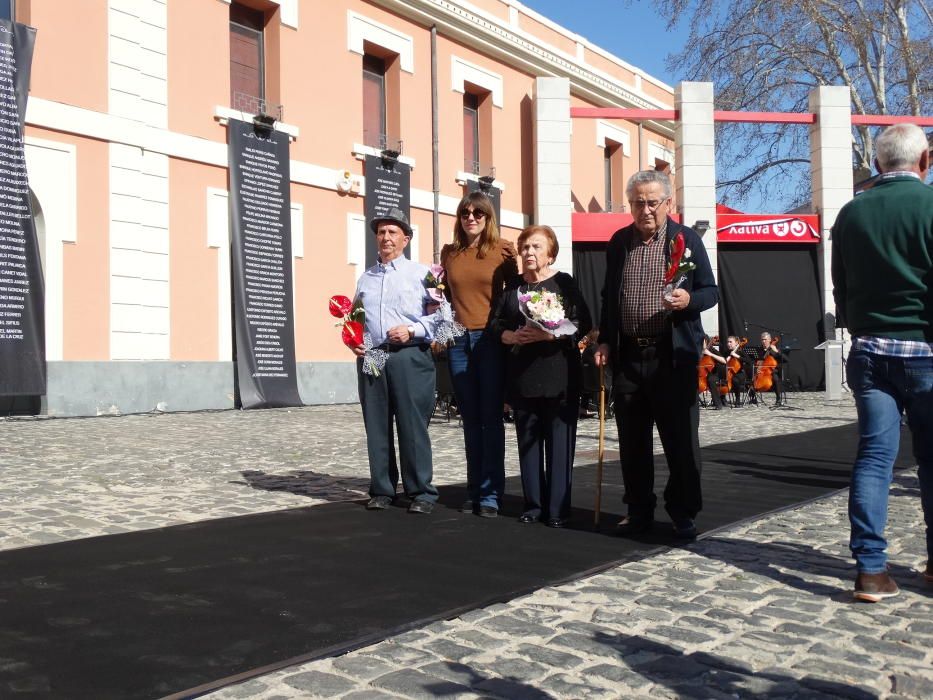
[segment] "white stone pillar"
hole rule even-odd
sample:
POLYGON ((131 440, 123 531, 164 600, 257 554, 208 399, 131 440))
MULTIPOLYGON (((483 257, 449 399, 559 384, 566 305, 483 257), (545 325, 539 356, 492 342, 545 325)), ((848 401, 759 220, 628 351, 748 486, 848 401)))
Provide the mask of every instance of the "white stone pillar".
POLYGON ((539 77, 535 79, 534 102, 534 184, 535 201, 534 222, 552 227, 556 234, 561 249, 554 267, 568 273, 572 273, 572 245, 571 222, 572 205, 571 184, 571 156, 570 83, 568 78, 539 77))
MULTIPOLYGON (((682 82, 675 88, 675 108, 679 113, 675 134, 675 173, 677 200, 683 223, 691 228, 698 220, 708 221, 710 228, 703 237, 703 242, 709 257, 714 275, 718 279, 718 268, 716 238, 716 185, 714 119, 714 91, 712 82, 682 82)), ((701 319, 706 333, 713 335, 719 332, 718 305, 702 313, 701 319)))
POLYGON ((813 211, 821 216, 821 237, 819 263, 819 271, 824 304, 824 327, 828 338, 837 337, 834 330, 835 312, 830 271, 831 249, 830 230, 841 207, 853 198, 852 139, 850 89, 844 86, 823 86, 812 89, 809 95, 809 110, 816 114, 816 123, 810 126, 810 141, 812 200, 813 211))

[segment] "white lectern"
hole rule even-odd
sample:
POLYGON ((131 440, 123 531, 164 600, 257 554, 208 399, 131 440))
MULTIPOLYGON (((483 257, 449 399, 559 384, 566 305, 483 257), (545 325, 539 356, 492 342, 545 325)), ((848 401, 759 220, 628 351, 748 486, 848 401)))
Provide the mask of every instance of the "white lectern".
POLYGON ((843 340, 830 339, 813 347, 824 352, 825 382, 825 399, 830 400, 838 400, 842 398, 842 388, 844 379, 843 372, 843 340))

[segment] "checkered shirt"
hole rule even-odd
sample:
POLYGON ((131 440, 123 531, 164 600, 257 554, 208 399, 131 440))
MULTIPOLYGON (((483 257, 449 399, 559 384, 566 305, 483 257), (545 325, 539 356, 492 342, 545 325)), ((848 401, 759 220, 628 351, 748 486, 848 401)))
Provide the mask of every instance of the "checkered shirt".
POLYGON ((853 336, 851 349, 864 351, 880 355, 900 357, 933 357, 933 344, 924 341, 906 340, 869 336, 853 336))
POLYGON ((644 242, 636 232, 624 261, 622 298, 619 303, 622 310, 621 334, 625 336, 650 337, 661 335, 669 330, 669 311, 663 308, 662 301, 666 263, 665 251, 667 220, 651 239, 644 242))

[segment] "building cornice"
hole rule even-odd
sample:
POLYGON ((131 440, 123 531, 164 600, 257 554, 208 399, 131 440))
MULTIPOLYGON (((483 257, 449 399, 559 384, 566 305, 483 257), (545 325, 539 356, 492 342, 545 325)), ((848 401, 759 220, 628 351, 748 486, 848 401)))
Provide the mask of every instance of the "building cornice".
MULTIPOLYGON (((670 109, 673 101, 669 104, 645 94, 598 69, 581 62, 535 37, 469 5, 448 0, 370 0, 375 4, 424 26, 436 25, 440 31, 479 51, 536 76, 569 78, 572 95, 591 101, 597 106, 654 109, 670 109)), ((644 122, 665 137, 673 138, 674 128, 671 122, 644 122)), ((575 41, 580 39, 568 33, 568 39, 575 41)))

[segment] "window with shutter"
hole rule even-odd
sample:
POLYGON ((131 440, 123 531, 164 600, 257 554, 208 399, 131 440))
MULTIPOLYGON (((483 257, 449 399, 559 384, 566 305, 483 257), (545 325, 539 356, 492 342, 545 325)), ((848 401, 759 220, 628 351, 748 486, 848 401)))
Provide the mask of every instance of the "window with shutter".
POLYGON ((233 108, 253 113, 260 111, 265 97, 264 62, 264 44, 263 31, 265 20, 264 13, 233 2, 230 8, 230 68, 231 104, 233 108))
POLYGON ((478 99, 475 94, 465 93, 463 101, 464 151, 464 171, 468 173, 479 174, 480 146, 478 99))
POLYGON ((386 147, 386 68, 384 59, 366 54, 363 58, 363 131, 364 145, 370 146, 381 149, 386 147))

